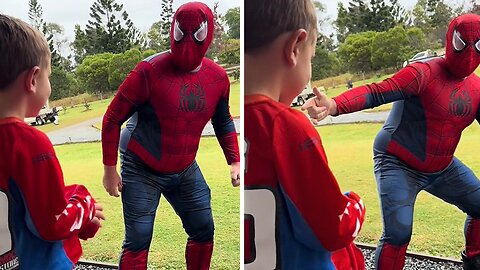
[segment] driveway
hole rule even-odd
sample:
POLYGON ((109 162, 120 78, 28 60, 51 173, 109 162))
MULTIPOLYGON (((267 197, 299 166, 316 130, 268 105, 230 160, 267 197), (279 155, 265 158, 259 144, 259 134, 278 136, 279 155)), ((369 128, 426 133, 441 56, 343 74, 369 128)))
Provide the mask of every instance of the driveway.
MULTIPOLYGON (((101 131, 92 126, 102 121, 102 117, 98 117, 82 122, 78 124, 47 133, 47 135, 50 139, 53 145, 56 145, 69 143, 90 142, 96 142, 101 140, 101 131)), ((214 132, 213 127, 209 121, 202 133, 202 136, 213 136, 214 132)), ((240 130, 240 118, 234 118, 234 122, 236 130, 238 134, 240 130)))

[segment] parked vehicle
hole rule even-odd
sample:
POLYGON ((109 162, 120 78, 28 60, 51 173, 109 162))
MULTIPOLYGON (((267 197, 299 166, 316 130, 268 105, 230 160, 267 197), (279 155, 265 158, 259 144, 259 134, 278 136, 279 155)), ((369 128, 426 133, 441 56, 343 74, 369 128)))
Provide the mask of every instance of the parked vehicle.
POLYGON ((47 123, 50 122, 57 124, 58 124, 58 111, 62 108, 58 108, 56 107, 50 108, 47 101, 47 104, 43 106, 36 117, 32 117, 26 118, 24 119, 25 123, 29 124, 30 125, 42 125, 47 123))
POLYGON ((436 55, 438 54, 434 51, 430 50, 425 50, 427 51, 423 51, 416 54, 411 58, 403 63, 403 67, 411 63, 438 56, 436 55))
MULTIPOLYGON (((311 86, 310 81, 305 87, 303 91, 292 101, 291 106, 302 106, 306 101, 312 97, 316 96, 315 95, 313 92, 313 88, 311 86)), ((321 92, 325 92, 325 88, 323 87, 317 87, 317 89, 321 92)))

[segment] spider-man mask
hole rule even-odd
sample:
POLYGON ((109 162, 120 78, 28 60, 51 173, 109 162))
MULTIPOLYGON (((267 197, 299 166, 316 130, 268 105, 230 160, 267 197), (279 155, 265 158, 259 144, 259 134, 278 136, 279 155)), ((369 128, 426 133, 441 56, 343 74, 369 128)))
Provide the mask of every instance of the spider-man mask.
POLYGON ((457 17, 450 22, 446 36, 446 50, 445 57, 448 69, 453 75, 459 78, 463 78, 468 76, 477 68, 480 63, 480 16, 475 14, 466 14, 457 17))
POLYGON ((190 71, 195 70, 199 66, 209 47, 213 38, 214 25, 212 12, 207 5, 197 2, 190 2, 179 7, 173 18, 170 37, 171 41, 171 52, 173 56, 174 65, 185 71, 190 71))

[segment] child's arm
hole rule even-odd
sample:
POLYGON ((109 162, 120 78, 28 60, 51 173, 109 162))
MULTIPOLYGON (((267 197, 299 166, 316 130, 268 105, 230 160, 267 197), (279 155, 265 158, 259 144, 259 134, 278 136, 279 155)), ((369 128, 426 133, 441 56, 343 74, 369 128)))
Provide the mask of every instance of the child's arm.
POLYGON ((306 245, 314 249, 326 249, 332 251, 346 246, 356 237, 364 220, 365 210, 360 198, 355 193, 351 192, 345 195, 341 192, 335 178, 329 168, 320 137, 304 115, 290 112, 279 115, 275 121, 274 128, 273 144, 275 168, 280 182, 280 188, 286 199, 286 204, 294 231, 295 237, 306 245))
POLYGON ((93 199, 85 187, 79 185, 72 189, 68 190, 70 196, 65 196, 67 190, 65 189, 63 175, 57 158, 53 148, 47 137, 42 133, 38 132, 38 135, 28 143, 18 147, 25 147, 25 149, 19 149, 13 159, 13 164, 18 167, 14 167, 12 175, 18 188, 12 190, 13 197, 18 200, 23 200, 23 204, 25 208, 25 214, 24 218, 30 231, 38 237, 47 241, 53 241, 67 239, 76 234, 81 233, 90 222, 95 215, 95 204, 93 199))
POLYGON ((240 162, 239 151, 237 136, 234 123, 229 110, 229 106, 230 84, 228 78, 225 78, 225 90, 223 94, 220 98, 218 102, 214 113, 211 120, 216 136, 223 150, 226 159, 228 164, 230 165, 235 162, 240 162))

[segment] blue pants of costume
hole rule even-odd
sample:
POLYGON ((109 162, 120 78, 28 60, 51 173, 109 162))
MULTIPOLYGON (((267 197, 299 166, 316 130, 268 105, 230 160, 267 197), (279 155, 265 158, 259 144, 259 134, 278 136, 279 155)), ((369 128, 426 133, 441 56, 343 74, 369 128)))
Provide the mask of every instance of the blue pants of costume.
POLYGON ((467 252, 474 254, 480 253, 480 228, 478 220, 480 216, 480 182, 473 172, 455 157, 447 168, 437 173, 424 173, 413 170, 393 156, 386 154, 376 154, 374 158, 374 167, 383 218, 383 233, 376 251, 375 268, 379 270, 403 269, 404 255, 412 233, 414 203, 418 193, 424 190, 441 199, 456 206, 468 215, 465 226, 465 233, 467 244, 467 252))
POLYGON ((140 162, 137 157, 125 152, 121 157, 121 172, 123 188, 121 193, 124 213, 125 237, 120 266, 126 268, 143 265, 137 269, 146 269, 146 263, 149 247, 151 242, 156 211, 162 194, 172 206, 176 213, 181 219, 185 230, 189 237, 188 242, 208 245, 208 249, 213 249, 214 224, 211 207, 211 193, 197 163, 193 162, 188 168, 177 174, 158 174, 140 162))

